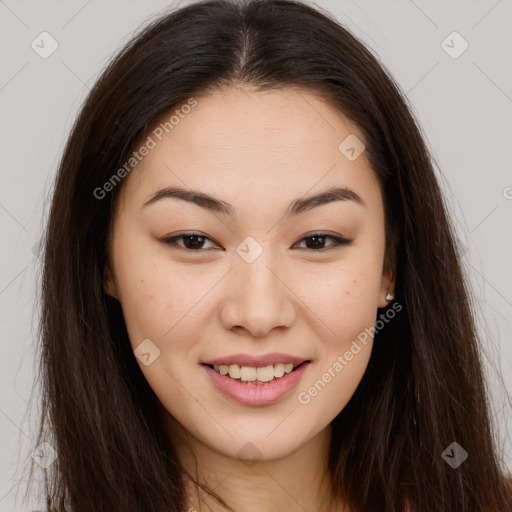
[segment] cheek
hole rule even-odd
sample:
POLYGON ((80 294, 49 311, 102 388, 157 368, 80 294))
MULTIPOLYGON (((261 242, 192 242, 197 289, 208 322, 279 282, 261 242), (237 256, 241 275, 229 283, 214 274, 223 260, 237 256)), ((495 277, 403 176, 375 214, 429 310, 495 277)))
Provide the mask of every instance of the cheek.
POLYGON ((198 359, 196 341, 200 338, 204 322, 197 318, 199 309, 197 305, 207 290, 202 293, 191 293, 189 286, 184 286, 180 281, 172 282, 163 282, 159 278, 154 279, 146 276, 136 284, 135 288, 137 293, 136 297, 123 302, 123 312, 131 344, 134 350, 143 340, 149 339, 157 346, 160 352, 159 364, 164 363, 166 368, 173 370, 181 365, 183 361, 194 360, 198 359))
POLYGON ((358 347, 353 346, 349 351, 351 359, 347 360, 345 356, 347 352, 343 349, 329 355, 319 366, 309 380, 305 380, 297 394, 298 407, 304 416, 318 418, 330 422, 342 411, 353 395, 359 384, 366 370, 371 353, 371 341, 365 344, 358 342, 358 347))
POLYGON ((197 311, 196 307, 205 295, 212 284, 192 266, 177 266, 168 261, 164 253, 154 247, 145 249, 142 242, 119 254, 115 262, 116 274, 119 285, 119 295, 128 332, 133 345, 135 346, 146 338, 157 340, 160 345, 182 329, 184 325, 193 330, 197 322, 193 322, 197 311))
POLYGON ((346 406, 359 384, 366 370, 372 352, 374 327, 377 315, 377 300, 380 281, 380 273, 374 271, 370 273, 357 272, 354 267, 353 272, 341 272, 331 276, 329 283, 322 293, 310 295, 308 300, 315 305, 313 309, 322 319, 324 324, 328 326, 328 331, 324 329, 325 336, 320 337, 317 353, 319 358, 310 378, 305 380, 297 394, 297 401, 307 413, 320 418, 333 418, 346 406))
POLYGON ((382 277, 381 272, 381 260, 367 251, 354 251, 353 256, 337 263, 317 269, 315 272, 301 273, 305 276, 297 284, 300 290, 298 294, 307 306, 322 319, 333 337, 337 340, 348 340, 352 336, 357 336, 359 330, 372 325, 375 321, 382 277))

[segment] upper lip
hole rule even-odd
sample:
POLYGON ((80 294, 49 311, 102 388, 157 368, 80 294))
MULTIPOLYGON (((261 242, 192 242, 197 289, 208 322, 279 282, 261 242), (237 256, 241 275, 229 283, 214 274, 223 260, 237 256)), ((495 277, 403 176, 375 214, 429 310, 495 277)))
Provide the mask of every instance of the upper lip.
POLYGON ((260 367, 271 365, 291 363, 298 365, 306 361, 310 361, 310 359, 304 357, 281 353, 270 353, 259 355, 243 354, 236 354, 205 361, 202 364, 215 366, 237 364, 241 366, 260 367))

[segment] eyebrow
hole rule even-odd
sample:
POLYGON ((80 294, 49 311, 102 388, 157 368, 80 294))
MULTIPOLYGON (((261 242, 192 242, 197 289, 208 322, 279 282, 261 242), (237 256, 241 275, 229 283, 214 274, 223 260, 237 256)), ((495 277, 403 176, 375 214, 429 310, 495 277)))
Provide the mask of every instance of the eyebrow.
MULTIPOLYGON (((155 193, 143 204, 142 209, 164 198, 170 198, 182 200, 195 204, 210 211, 232 217, 236 214, 235 208, 230 204, 224 201, 202 192, 173 186, 160 189, 155 193)), ((366 208, 366 202, 353 190, 347 187, 333 187, 311 196, 299 198, 291 202, 284 213, 284 217, 288 217, 297 215, 313 209, 319 206, 337 201, 352 201, 366 208)))

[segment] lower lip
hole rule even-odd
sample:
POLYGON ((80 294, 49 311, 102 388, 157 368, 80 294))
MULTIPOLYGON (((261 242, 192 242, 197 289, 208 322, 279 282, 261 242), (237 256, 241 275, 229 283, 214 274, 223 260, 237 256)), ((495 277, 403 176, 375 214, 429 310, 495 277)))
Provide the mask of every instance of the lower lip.
POLYGON ((281 399, 295 387, 296 387, 301 378, 310 366, 310 362, 305 362, 295 370, 279 378, 263 384, 258 384, 246 383, 239 380, 235 380, 225 375, 222 375, 208 366, 203 365, 212 381, 215 386, 228 397, 242 404, 254 406, 261 406, 273 404, 281 399))

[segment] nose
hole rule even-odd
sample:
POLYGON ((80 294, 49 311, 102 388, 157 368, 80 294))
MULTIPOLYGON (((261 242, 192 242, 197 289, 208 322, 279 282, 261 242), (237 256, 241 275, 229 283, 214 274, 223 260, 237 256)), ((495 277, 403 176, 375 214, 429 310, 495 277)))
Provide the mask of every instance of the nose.
POLYGON ((242 259, 236 260, 234 269, 227 276, 226 286, 229 291, 222 305, 220 317, 224 328, 231 330, 245 329, 254 337, 266 337, 272 329, 290 327, 295 320, 296 312, 294 305, 296 298, 291 285, 287 281, 285 273, 278 266, 275 261, 265 257, 265 250, 254 262, 248 263, 242 259))

